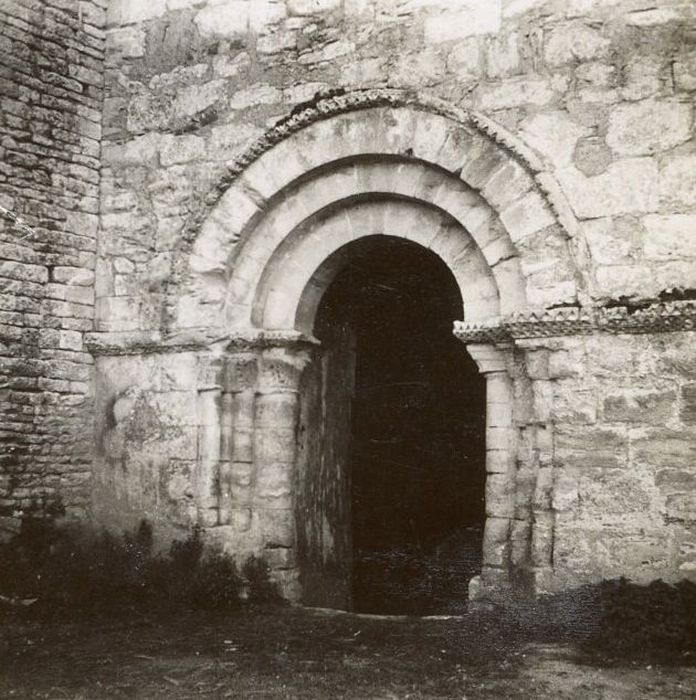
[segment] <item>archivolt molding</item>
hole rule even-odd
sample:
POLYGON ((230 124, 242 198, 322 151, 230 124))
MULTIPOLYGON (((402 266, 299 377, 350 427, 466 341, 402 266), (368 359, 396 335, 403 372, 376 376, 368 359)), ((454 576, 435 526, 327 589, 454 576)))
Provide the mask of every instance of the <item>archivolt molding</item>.
MULTIPOLYGON (((197 211, 192 215, 183 232, 183 242, 189 244, 194 240, 200 227, 212 208, 240 174, 267 152, 293 134, 320 120, 346 113, 380 106, 403 107, 408 106, 448 118, 462 125, 470 125, 501 147, 535 177, 547 169, 541 158, 514 136, 502 127, 484 116, 455 107, 441 100, 419 96, 415 92, 390 88, 370 88, 323 97, 305 106, 299 105, 289 116, 282 119, 256 140, 228 166, 213 190, 205 197, 197 211)), ((549 199, 549 203, 569 235, 574 233, 573 218, 568 205, 560 191, 549 187, 547 179, 542 179, 539 185, 549 199)))
MULTIPOLYGON (((315 311, 331 279, 349 257, 350 246, 357 241, 384 235, 384 230, 397 230, 400 238, 414 242, 433 252, 445 263, 459 285, 464 303, 465 317, 482 318, 499 313, 500 305, 495 277, 467 231, 440 211, 409 200, 388 198, 358 202, 305 223, 300 231, 289 234, 265 266, 263 277, 258 281, 253 320, 254 324, 266 328, 294 326, 300 330, 311 332, 315 311)), ((523 298, 525 289, 521 287, 518 294, 523 298)))
POLYGON ((690 331, 696 330, 696 301, 675 301, 653 304, 638 308, 622 306, 591 308, 566 307, 535 312, 517 312, 505 317, 481 322, 455 322, 454 335, 465 343, 503 343, 526 338, 566 337, 603 332, 615 334, 639 334, 690 331))
MULTIPOLYGON (((409 91, 381 88, 350 92, 321 98, 279 122, 236 159, 186 224, 180 249, 175 257, 171 285, 187 276, 201 274, 187 265, 194 241, 199 248, 201 241, 211 239, 235 250, 276 205, 278 199, 306 178, 317 177, 340 164, 341 159, 353 159, 370 155, 377 159, 398 156, 412 162, 438 169, 474 188, 500 216, 514 243, 555 224, 559 237, 566 241, 573 236, 575 221, 560 190, 540 158, 511 134, 488 119, 433 99, 425 99, 409 91), (361 128, 363 120, 336 122, 336 129, 349 131, 333 145, 341 146, 334 155, 331 145, 321 142, 323 156, 305 154, 306 144, 294 144, 293 135, 341 115, 365 109, 367 120, 371 110, 377 110, 378 119, 414 120, 415 132, 406 131, 398 142, 381 147, 369 127, 354 145, 352 128, 361 128), (275 147, 279 148, 269 163, 264 156, 275 147), (230 232, 224 239, 217 231, 222 228, 230 232), (388 111, 379 108, 394 108, 394 116, 388 111), (283 162, 292 167, 283 172, 283 162)), ((576 292, 584 285, 569 249, 567 253, 576 292)), ((387 130, 384 137, 391 140, 394 135, 387 130)), ((174 320, 170 305, 169 324, 174 320)), ((554 303, 569 301, 557 298, 554 303)))

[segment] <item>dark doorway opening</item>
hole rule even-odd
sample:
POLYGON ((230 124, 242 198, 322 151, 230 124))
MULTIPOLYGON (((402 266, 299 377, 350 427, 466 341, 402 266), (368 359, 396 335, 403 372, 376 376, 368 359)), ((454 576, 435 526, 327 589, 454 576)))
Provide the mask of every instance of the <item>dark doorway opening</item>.
POLYGON ((354 345, 355 383, 351 414, 350 466, 352 558, 350 587, 354 611, 387 614, 436 614, 461 612, 466 608, 468 581, 480 571, 485 503, 485 382, 462 344, 452 336, 453 321, 462 318, 462 298, 453 275, 440 258, 421 246, 395 237, 373 236, 354 243, 348 261, 331 283, 318 309, 315 332, 320 340, 347 336, 335 330, 348 328, 354 345))

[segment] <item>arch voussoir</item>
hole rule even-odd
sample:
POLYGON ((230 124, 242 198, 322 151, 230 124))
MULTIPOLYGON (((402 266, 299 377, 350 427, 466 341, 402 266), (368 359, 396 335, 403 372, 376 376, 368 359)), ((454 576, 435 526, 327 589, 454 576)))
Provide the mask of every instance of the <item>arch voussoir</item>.
MULTIPOLYGON (((201 225, 189 252, 189 277, 185 292, 190 297, 173 323, 186 327, 196 326, 202 317, 195 313, 196 300, 206 307, 206 323, 225 304, 237 310, 218 321, 221 327, 244 318, 240 310, 251 308, 250 294, 282 240, 328 207, 345 208, 350 200, 394 196, 439 209, 471 236, 497 287, 500 301, 498 311, 573 301, 577 294, 577 275, 569 249, 552 257, 555 279, 547 278, 532 262, 521 266, 519 258, 529 256, 544 256, 540 233, 556 225, 559 241, 569 238, 547 197, 548 187, 541 188, 536 178, 541 164, 499 133, 500 129, 464 112, 390 91, 328 99, 329 108, 294 116, 274 129, 242 159, 237 173, 201 225), (219 299, 221 276, 229 281, 226 299, 219 299)), ((350 207, 350 216, 357 222, 360 208, 350 207)))
MULTIPOLYGON (((257 286, 257 294, 253 304, 252 324, 262 327, 280 328, 293 326, 298 318, 306 318, 310 315, 303 311, 303 296, 309 292, 313 300, 314 276, 324 263, 345 246, 356 240, 370 236, 394 235, 416 243, 441 256, 453 273, 464 293, 465 302, 464 313, 466 317, 477 318, 479 313, 473 308, 470 313, 466 303, 487 305, 486 311, 492 311, 491 306, 498 304, 498 290, 488 268, 472 240, 460 247, 450 245, 449 250, 456 250, 458 254, 449 258, 447 246, 436 244, 437 237, 469 238, 468 233, 441 211, 412 200, 394 198, 383 200, 349 202, 342 210, 330 212, 306 225, 312 228, 287 236, 283 244, 269 261, 257 286), (304 277, 289 271, 285 263, 290 256, 303 261, 304 277), (317 234, 324 240, 322 248, 316 245, 317 234)), ((311 328, 303 327, 296 330, 311 332, 311 328)))

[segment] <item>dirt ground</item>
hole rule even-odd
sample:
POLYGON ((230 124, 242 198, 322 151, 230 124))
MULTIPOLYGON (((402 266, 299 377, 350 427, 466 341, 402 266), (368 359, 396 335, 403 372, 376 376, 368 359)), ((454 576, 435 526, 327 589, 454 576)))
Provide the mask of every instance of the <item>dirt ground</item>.
POLYGON ((12 612, 0 614, 0 698, 64 698, 94 700, 105 698, 478 698, 580 698, 584 699, 696 698, 696 665, 692 657, 673 659, 674 666, 633 659, 613 659, 562 641, 545 643, 528 640, 519 629, 491 618, 472 615, 454 619, 385 619, 289 608, 268 609, 220 613, 185 612, 151 613, 133 612, 79 620, 35 619, 12 612))

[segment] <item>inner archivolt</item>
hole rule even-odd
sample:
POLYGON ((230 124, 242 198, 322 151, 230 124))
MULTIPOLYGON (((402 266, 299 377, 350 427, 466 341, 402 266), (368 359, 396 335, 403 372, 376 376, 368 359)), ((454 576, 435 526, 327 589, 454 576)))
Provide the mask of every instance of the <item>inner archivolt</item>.
POLYGON ((485 449, 485 382, 463 346, 452 335, 452 322, 462 317, 462 297, 453 276, 441 259, 418 244, 381 235, 355 242, 347 263, 330 284, 320 303, 314 331, 329 353, 332 345, 351 343, 353 372, 337 371, 326 382, 354 382, 346 430, 350 430, 349 469, 350 508, 345 527, 350 528, 350 591, 353 609, 362 612, 429 614, 458 611, 466 605, 468 581, 480 571, 484 515, 485 449))

